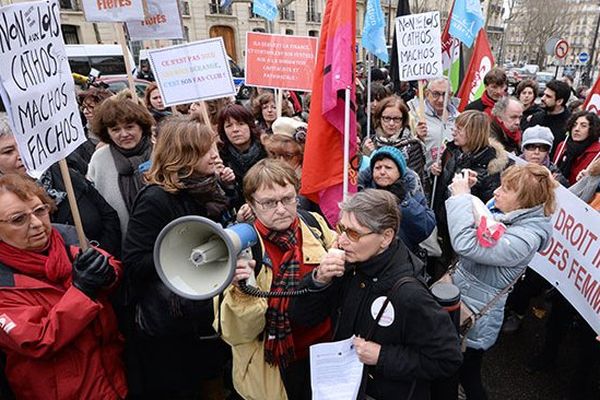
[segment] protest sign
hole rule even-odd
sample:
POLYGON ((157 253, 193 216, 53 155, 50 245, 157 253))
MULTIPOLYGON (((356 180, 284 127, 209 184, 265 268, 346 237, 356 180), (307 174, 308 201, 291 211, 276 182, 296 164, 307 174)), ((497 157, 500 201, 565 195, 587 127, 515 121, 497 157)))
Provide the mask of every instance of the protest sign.
POLYGON ((10 119, 21 157, 29 174, 37 178, 51 165, 64 158, 86 140, 75 95, 74 84, 67 58, 61 31, 59 5, 57 0, 21 3, 0 8, 0 54, 3 61, 0 65, 1 94, 10 119))
POLYGON ((304 91, 312 91, 312 80, 316 59, 317 39, 313 37, 282 35, 248 32, 246 44, 246 81, 244 85, 304 91))
POLYGON ((402 81, 407 81, 432 78, 442 76, 441 35, 439 11, 401 16, 396 18, 396 29, 398 60, 399 79, 402 81))
POLYGON ((539 252, 530 263, 530 267, 541 275, 559 290, 596 332, 600 333, 600 214, 563 187, 558 187, 555 192, 557 197, 557 208, 552 218, 553 230, 553 236, 547 248, 539 252))
POLYGON ((92 22, 115 22, 138 21, 144 20, 144 12, 142 0, 81 0, 86 20, 92 22))
POLYGON ((147 0, 148 16, 142 21, 136 21, 127 23, 130 40, 142 40, 151 39, 155 40, 162 39, 183 39, 184 34, 177 0, 147 0))
POLYGON ((235 95, 236 91, 222 37, 218 37, 191 43, 148 51, 149 58, 164 104, 170 106, 202 100, 207 100, 235 95))

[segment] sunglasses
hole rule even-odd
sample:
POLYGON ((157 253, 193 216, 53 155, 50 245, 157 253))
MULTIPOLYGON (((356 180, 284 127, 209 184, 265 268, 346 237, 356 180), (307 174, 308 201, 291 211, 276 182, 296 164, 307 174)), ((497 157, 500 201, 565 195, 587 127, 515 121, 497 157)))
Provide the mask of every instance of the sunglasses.
POLYGON ((536 149, 542 152, 549 152, 551 147, 546 144, 527 144, 526 146, 525 144, 525 149, 529 151, 535 151, 536 149))
POLYGON ((336 230, 339 235, 346 234, 346 235, 350 241, 354 242, 358 242, 362 237, 370 235, 376 233, 371 231, 372 232, 361 233, 351 228, 345 227, 343 224, 339 223, 336 226, 336 230))

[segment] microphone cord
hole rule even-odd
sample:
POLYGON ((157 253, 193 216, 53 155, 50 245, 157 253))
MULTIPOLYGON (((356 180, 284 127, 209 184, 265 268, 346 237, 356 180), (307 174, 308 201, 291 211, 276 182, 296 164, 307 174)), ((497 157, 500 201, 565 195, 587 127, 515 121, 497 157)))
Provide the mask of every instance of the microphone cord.
POLYGON ((255 287, 247 285, 246 281, 239 281, 238 285, 241 291, 246 294, 254 297, 265 298, 273 298, 292 297, 296 297, 308 294, 311 291, 307 288, 296 290, 286 291, 282 292, 276 291, 263 291, 255 287))

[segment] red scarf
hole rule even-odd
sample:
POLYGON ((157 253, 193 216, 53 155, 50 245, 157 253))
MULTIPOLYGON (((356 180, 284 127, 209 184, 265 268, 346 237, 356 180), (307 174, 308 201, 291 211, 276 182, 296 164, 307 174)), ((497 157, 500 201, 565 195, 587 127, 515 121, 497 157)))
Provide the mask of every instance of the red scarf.
POLYGON ((496 101, 489 97, 486 90, 485 89, 481 97, 481 100, 484 107, 484 110, 483 110, 486 114, 491 116, 492 114, 491 113, 496 101))
MULTIPOLYGON (((261 237, 278 247, 283 253, 279 268, 273 268, 273 275, 271 290, 283 292, 297 289, 301 280, 300 271, 302 260, 302 250, 299 244, 299 220, 298 217, 286 231, 273 231, 264 226, 258 219, 254 224, 261 237)), ((294 345, 288 313, 289 298, 269 298, 266 316, 265 336, 265 360, 272 365, 279 365, 284 368, 296 359, 294 345)))
POLYGON ((19 249, 4 242, 0 242, 0 262, 28 276, 58 284, 64 287, 65 289, 71 286, 71 280, 72 264, 67 252, 63 238, 53 227, 47 245, 43 253, 19 249))
POLYGON ((518 129, 515 131, 510 131, 505 125, 502 120, 501 120, 494 115, 493 117, 492 115, 493 120, 499 125, 506 136, 514 142, 519 150, 520 150, 521 141, 522 137, 522 133, 520 129, 518 129))

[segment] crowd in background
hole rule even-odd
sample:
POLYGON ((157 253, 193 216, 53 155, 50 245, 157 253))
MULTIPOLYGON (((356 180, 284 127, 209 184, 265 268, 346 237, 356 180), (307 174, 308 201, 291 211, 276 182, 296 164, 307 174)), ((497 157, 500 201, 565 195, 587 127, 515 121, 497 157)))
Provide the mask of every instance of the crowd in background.
MULTIPOLYGON (((532 298, 544 294, 552 305, 542 352, 531 359, 531 370, 550 368, 572 320, 581 318, 568 302, 527 265, 535 253, 546 247, 552 235, 550 217, 555 208, 554 188, 561 184, 600 211, 600 117, 582 109, 585 89, 571 87, 572 79, 550 80, 539 100, 536 81, 521 81, 512 96, 507 93, 507 74, 495 67, 484 76, 485 93, 460 113, 445 78, 428 81, 422 105, 410 83, 394 89, 384 70, 373 69, 371 104, 366 104, 365 82, 357 84, 358 151, 356 168, 359 194, 342 204, 340 222, 332 228, 320 214, 319 205, 299 193, 310 108, 310 94, 283 91, 280 117, 274 91, 255 87, 248 102, 229 98, 166 108, 156 84, 150 84, 142 100, 126 91, 116 94, 94 86, 78 94, 87 141, 67 158, 84 232, 92 247, 81 253, 72 227, 73 219, 63 179, 56 164, 35 181, 27 175, 6 116, 0 117, 0 292, 2 398, 173 399, 310 399, 309 345, 354 336, 358 356, 368 369, 360 393, 376 399, 457 399, 460 390, 470 400, 487 399, 481 372, 482 359, 501 333, 519 330, 532 298), (153 245, 162 229, 175 218, 199 214, 225 227, 238 222, 252 223, 261 240, 252 262, 239 261, 234 283, 218 300, 194 301, 171 293, 156 273, 153 245), (467 332, 460 332, 426 287, 439 280, 452 279, 471 312, 484 311, 467 332), (478 242, 476 208, 479 203, 507 227, 500 239, 488 247, 478 242), (253 273, 262 290, 311 289, 308 296, 289 299, 251 297, 238 284, 253 273), (397 315, 376 315, 369 307, 386 295, 397 315), (331 247, 345 250, 345 259, 327 252, 331 247)), ((581 339, 575 384, 589 384, 600 347, 591 328, 583 321, 577 325, 581 339)), ((580 389, 569 392, 573 399, 585 392, 580 389)))

